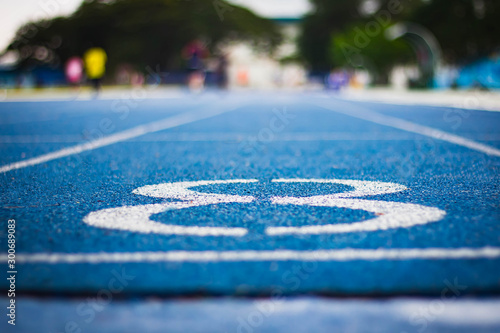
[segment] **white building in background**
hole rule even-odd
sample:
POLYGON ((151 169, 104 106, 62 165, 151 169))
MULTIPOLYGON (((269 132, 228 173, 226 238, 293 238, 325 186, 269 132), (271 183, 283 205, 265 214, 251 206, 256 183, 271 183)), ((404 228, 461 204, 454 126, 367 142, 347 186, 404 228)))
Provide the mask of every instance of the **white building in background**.
POLYGON ((284 38, 283 42, 274 53, 272 56, 256 51, 247 43, 239 42, 225 46, 225 52, 228 56, 229 63, 228 70, 229 88, 238 88, 275 89, 282 88, 292 89, 303 86, 307 81, 307 74, 303 66, 297 63, 293 63, 281 64, 279 60, 284 58, 293 56, 297 54, 297 40, 299 33, 300 18, 287 18, 285 19, 274 19, 276 23, 280 26, 284 38))

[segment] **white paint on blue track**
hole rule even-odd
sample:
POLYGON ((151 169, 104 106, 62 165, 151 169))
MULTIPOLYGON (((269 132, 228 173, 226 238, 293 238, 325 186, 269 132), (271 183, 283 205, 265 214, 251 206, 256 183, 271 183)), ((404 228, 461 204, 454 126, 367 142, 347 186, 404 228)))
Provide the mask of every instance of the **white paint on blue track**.
MULTIPOLYGON (((423 248, 391 249, 345 249, 305 251, 286 250, 242 251, 192 251, 96 253, 50 253, 18 254, 18 261, 28 263, 65 263, 154 262, 170 261, 179 262, 268 261, 291 261, 295 260, 308 261, 393 260, 426 259, 436 260, 455 259, 500 258, 500 247, 483 247, 481 248, 423 248)), ((272 202, 279 204, 291 204, 362 209, 377 213, 377 218, 352 224, 338 225, 267 228, 267 235, 274 235, 300 233, 323 233, 382 230, 390 228, 408 227, 438 221, 445 215, 444 211, 434 208, 411 204, 373 200, 361 200, 354 197, 394 193, 406 189, 403 185, 380 182, 334 179, 277 179, 273 182, 288 183, 300 182, 319 183, 335 183, 354 187, 353 191, 335 194, 296 198, 292 197, 273 197, 272 202)), ((248 231, 243 228, 208 227, 192 226, 177 226, 167 225, 149 220, 150 215, 169 209, 184 209, 198 206, 233 202, 248 203, 254 201, 255 197, 195 192, 190 187, 218 184, 255 183, 256 179, 179 182, 145 186, 132 191, 136 194, 160 198, 176 199, 183 201, 139 206, 129 206, 106 209, 89 214, 84 221, 91 226, 136 232, 209 236, 242 236, 248 231)))
MULTIPOLYGON (((347 208, 357 210, 363 210, 374 213, 377 217, 369 220, 347 224, 310 225, 297 227, 288 226, 284 227, 267 227, 265 233, 269 236, 274 236, 292 234, 325 234, 384 230, 396 228, 406 228, 438 221, 447 214, 441 209, 414 204, 373 200, 352 199, 352 198, 395 193, 408 189, 402 185, 384 182, 336 179, 274 179, 274 183, 325 183, 346 185, 353 187, 353 191, 328 195, 321 195, 306 197, 271 197, 271 203, 278 205, 291 205, 347 208)), ((257 199, 251 196, 228 195, 198 192, 188 189, 192 187, 218 184, 251 183, 258 182, 254 179, 237 179, 235 180, 223 180, 179 182, 145 186, 132 191, 136 194, 151 197, 181 200, 181 202, 172 202, 110 208, 90 213, 84 218, 84 222, 91 226, 109 229, 121 230, 129 232, 202 236, 244 236, 248 232, 246 228, 189 226, 171 225, 153 221, 151 216, 165 211, 226 203, 251 203, 257 199)))
POLYGON ((204 108, 194 111, 177 115, 126 130, 98 139, 66 148, 25 160, 13 163, 0 167, 0 173, 5 173, 10 171, 40 164, 65 157, 82 153, 82 152, 94 150, 99 148, 148 134, 176 127, 212 117, 234 110, 236 106, 232 103, 225 106, 220 105, 216 107, 204 108))
POLYGON ((247 203, 251 202, 255 199, 250 196, 245 196, 201 193, 189 190, 190 187, 211 185, 214 184, 247 183, 257 182, 257 180, 251 179, 249 180, 232 180, 181 182, 144 186, 133 191, 133 193, 146 196, 164 198, 183 200, 182 202, 171 202, 159 204, 152 204, 136 206, 126 206, 122 207, 105 209, 91 213, 84 218, 84 222, 91 226, 110 229, 122 230, 130 232, 147 233, 153 233, 167 235, 218 236, 243 236, 248 233, 246 228, 210 227, 171 225, 153 221, 150 218, 151 215, 160 213, 169 210, 182 209, 224 203, 247 203))
POLYGON ((395 228, 406 228, 438 221, 447 214, 443 211, 437 208, 413 204, 372 200, 353 199, 351 198, 388 194, 406 190, 405 186, 393 183, 338 179, 277 179, 272 182, 287 183, 327 183, 340 184, 354 187, 354 191, 325 195, 320 195, 308 197, 275 197, 270 200, 275 204, 326 207, 334 207, 368 211, 378 215, 376 218, 360 222, 345 224, 333 224, 295 227, 267 227, 266 234, 273 236, 295 234, 322 234, 356 232, 385 230, 395 228))
MULTIPOLYGON (((415 135, 410 133, 390 133, 378 132, 374 133, 364 132, 293 132, 289 133, 277 133, 273 139, 273 142, 305 142, 328 141, 416 141, 415 135)), ((218 132, 208 133, 186 132, 178 132, 174 133, 156 133, 127 140, 127 142, 233 142, 241 142, 248 138, 249 133, 239 132, 218 132)), ((0 135, 0 143, 5 144, 34 143, 76 143, 85 141, 81 135, 0 135)), ((468 134, 476 140, 481 140, 500 141, 500 134, 468 134)))
MULTIPOLYGON (((5 165, 0 167, 0 174, 14 170, 45 163, 54 160, 96 149, 113 144, 136 138, 144 135, 176 127, 218 115, 235 109, 238 105, 242 105, 241 102, 237 103, 233 102, 204 109, 174 116, 119 132, 99 139, 90 141, 25 160, 20 161, 5 165)), ((335 108, 332 108, 331 102, 325 102, 325 100, 318 99, 313 103, 317 106, 360 119, 387 126, 422 135, 451 143, 484 153, 493 156, 500 157, 500 150, 487 145, 433 128, 417 124, 397 118, 380 114, 359 106, 355 106, 351 103, 335 100, 335 108)))
POLYGON ((391 260, 447 260, 470 259, 491 259, 500 258, 500 247, 482 247, 480 248, 429 248, 369 249, 350 249, 302 251, 288 250, 260 251, 181 251, 149 252, 117 252, 111 253, 107 252, 91 253, 50 253, 18 254, 15 259, 21 263, 68 264, 90 263, 94 264, 103 263, 126 263, 135 262, 139 263, 154 262, 234 262, 257 261, 348 261, 361 260, 368 261, 391 260))
POLYGON ((495 148, 469 139, 433 128, 414 123, 409 121, 390 116, 384 115, 373 111, 367 108, 355 105, 351 103, 335 100, 335 103, 327 102, 322 100, 315 102, 315 105, 329 110, 356 118, 402 130, 409 132, 418 134, 464 147, 484 153, 491 156, 500 157, 500 150, 495 148))

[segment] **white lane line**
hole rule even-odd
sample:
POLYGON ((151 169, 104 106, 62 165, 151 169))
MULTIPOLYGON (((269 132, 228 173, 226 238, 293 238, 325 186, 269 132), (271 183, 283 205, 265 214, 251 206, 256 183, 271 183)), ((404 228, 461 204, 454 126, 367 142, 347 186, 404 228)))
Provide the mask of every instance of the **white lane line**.
MULTIPOLYGON (((293 132, 278 134, 273 138, 272 142, 288 142, 286 141, 299 142, 328 141, 416 141, 421 137, 410 133, 376 133, 354 132, 293 132)), ((248 133, 242 133, 238 132, 232 133, 198 133, 195 132, 191 133, 161 133, 149 134, 148 136, 135 138, 128 140, 130 142, 232 142, 240 142, 249 139, 252 135, 248 133)), ((0 135, 0 144, 23 144, 46 143, 81 143, 86 141, 82 136, 74 135, 0 135)), ((500 134, 476 134, 474 140, 496 141, 500 141, 500 134)))
POLYGON ((341 261, 364 260, 368 261, 387 260, 409 260, 416 259, 420 260, 473 259, 495 259, 500 258, 500 247, 483 247, 481 248, 435 248, 413 249, 351 249, 304 251, 285 250, 263 251, 180 251, 156 252, 120 252, 108 253, 104 252, 94 253, 53 253, 19 254, 15 257, 18 262, 25 263, 62 264, 95 263, 164 262, 223 262, 266 261, 341 261))
MULTIPOLYGON (((314 132, 297 132, 293 133, 285 133, 275 136, 272 141, 371 141, 399 141, 403 140, 414 141, 416 136, 408 133, 391 133, 337 132, 322 133, 314 132)), ((132 142, 196 142, 215 141, 219 142, 230 141, 238 142, 243 141, 251 137, 251 133, 242 133, 238 132, 232 133, 198 133, 194 132, 192 133, 161 133, 151 134, 146 137, 135 138, 130 140, 132 142)), ((57 143, 80 143, 86 141, 82 136, 74 135, 0 135, 0 143, 6 144, 57 143)), ((500 140, 500 135, 497 137, 487 137, 486 140, 500 140)))
POLYGON ((500 150, 490 146, 433 128, 421 125, 408 121, 390 116, 385 115, 375 112, 363 107, 354 105, 351 103, 335 99, 333 103, 322 100, 318 100, 314 103, 315 105, 332 111, 360 119, 387 126, 422 135, 444 141, 478 151, 493 156, 500 157, 500 150))
POLYGON ((36 157, 6 165, 0 167, 0 173, 4 173, 12 170, 19 169, 40 164, 61 158, 92 150, 141 136, 146 134, 155 132, 179 126, 215 116, 233 110, 235 106, 227 107, 213 107, 207 110, 195 111, 181 114, 147 124, 138 126, 103 138, 80 144, 36 157))

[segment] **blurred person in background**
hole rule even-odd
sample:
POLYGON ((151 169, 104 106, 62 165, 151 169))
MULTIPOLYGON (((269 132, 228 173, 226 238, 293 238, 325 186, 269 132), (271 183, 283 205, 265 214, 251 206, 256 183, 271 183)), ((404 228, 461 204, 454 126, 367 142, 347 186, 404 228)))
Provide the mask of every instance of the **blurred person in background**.
POLYGON ((326 78, 326 88, 332 91, 337 92, 344 88, 349 84, 350 78, 349 74, 346 70, 342 69, 335 69, 337 70, 332 70, 326 78))
POLYGON ((81 59, 81 58, 74 56, 76 57, 71 57, 66 63, 65 68, 65 72, 66 78, 69 84, 74 87, 76 88, 80 85, 83 74, 83 63, 81 59))
POLYGON ((227 55, 223 54, 221 54, 218 58, 217 66, 216 69, 216 73, 217 85, 219 89, 227 89, 228 83, 228 62, 227 55))
POLYGON ((91 84, 96 93, 100 91, 101 85, 101 80, 105 73, 105 65, 107 60, 107 56, 105 52, 102 48, 97 47, 93 47, 86 51, 84 55, 84 59, 85 69, 87 77, 91 82, 91 84))
POLYGON ((187 83, 190 90, 195 91, 201 91, 204 87, 205 76, 204 69, 204 60, 208 55, 208 51, 204 45, 200 40, 195 40, 187 44, 182 53, 184 57, 187 61, 187 66, 188 74, 187 83))

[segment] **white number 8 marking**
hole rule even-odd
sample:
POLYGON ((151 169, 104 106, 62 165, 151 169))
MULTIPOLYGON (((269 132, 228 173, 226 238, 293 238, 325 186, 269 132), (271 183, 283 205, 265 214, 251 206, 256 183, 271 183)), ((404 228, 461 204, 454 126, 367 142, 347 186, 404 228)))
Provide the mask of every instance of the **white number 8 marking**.
MULTIPOLYGON (((270 236, 301 234, 327 234, 383 230, 395 228, 406 228, 438 221, 446 215, 444 211, 437 208, 407 203, 357 199, 361 197, 393 193, 406 190, 405 186, 394 183, 336 179, 276 179, 272 182, 283 183, 327 183, 347 185, 353 187, 355 191, 325 195, 321 195, 306 197, 271 197, 271 203, 282 205, 304 205, 326 207, 333 207, 363 210, 376 214, 377 217, 363 221, 351 223, 281 227, 269 227, 264 231, 270 236)), ((90 213, 84 218, 84 222, 95 227, 142 233, 152 233, 168 235, 221 236, 244 236, 249 231, 242 227, 218 227, 170 225, 151 220, 150 216, 169 210, 180 209, 226 203, 250 203, 256 199, 252 196, 247 196, 201 193, 189 189, 193 187, 217 184, 250 183, 259 182, 254 179, 246 180, 239 179, 235 180, 221 180, 167 183, 140 187, 132 193, 151 197, 180 200, 181 201, 133 206, 127 206, 106 209, 90 213)))

